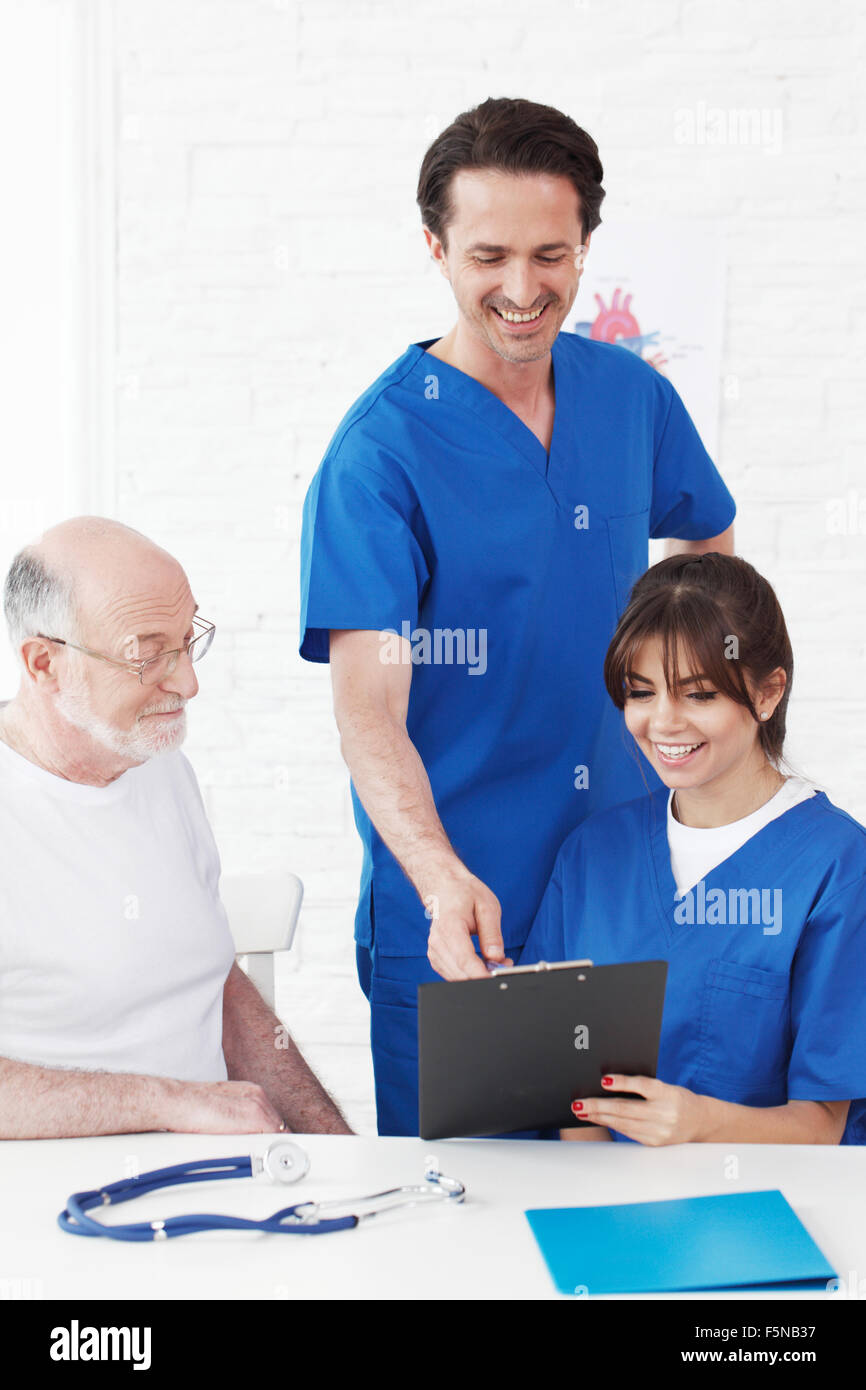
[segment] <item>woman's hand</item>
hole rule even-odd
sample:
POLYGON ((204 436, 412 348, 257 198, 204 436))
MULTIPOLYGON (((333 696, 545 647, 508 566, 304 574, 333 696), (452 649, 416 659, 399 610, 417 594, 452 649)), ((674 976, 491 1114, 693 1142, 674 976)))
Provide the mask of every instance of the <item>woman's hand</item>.
POLYGON ((698 1141, 702 1139, 707 1098, 685 1088, 665 1083, 650 1077, 609 1074, 601 1079, 605 1090, 631 1092, 645 1099, 623 1099, 606 1096, 575 1101, 571 1108, 578 1119, 615 1130, 628 1138, 649 1146, 698 1141))

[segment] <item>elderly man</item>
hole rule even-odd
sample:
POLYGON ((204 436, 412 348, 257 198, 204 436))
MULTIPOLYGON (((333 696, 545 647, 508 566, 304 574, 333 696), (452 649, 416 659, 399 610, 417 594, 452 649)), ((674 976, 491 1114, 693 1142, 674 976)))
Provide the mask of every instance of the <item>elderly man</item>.
POLYGON ((296 1131, 352 1132, 234 958, 232 940, 218 893, 219 859, 193 770, 181 751, 188 702, 198 691, 193 663, 209 649, 214 626, 200 618, 186 575, 175 559, 135 531, 114 522, 88 517, 64 522, 16 557, 5 582, 5 612, 22 669, 19 693, 0 709, 0 841, 4 861, 0 890, 0 1138, 62 1137, 154 1130, 224 1133, 296 1131))

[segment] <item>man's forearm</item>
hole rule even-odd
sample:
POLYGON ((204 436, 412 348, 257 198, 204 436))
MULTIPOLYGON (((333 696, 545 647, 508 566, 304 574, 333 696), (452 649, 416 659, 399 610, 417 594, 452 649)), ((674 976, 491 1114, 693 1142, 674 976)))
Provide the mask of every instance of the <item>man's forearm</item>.
POLYGON ((428 775, 403 723, 378 711, 359 708, 344 716, 340 723, 341 749, 360 800, 377 831, 422 898, 434 890, 439 873, 444 869, 460 869, 460 861, 449 840, 437 812, 428 775))
POLYGON ((335 1103, 323 1088, 280 1021, 265 1003, 253 984, 235 963, 228 977, 224 990, 223 1023, 223 1048, 229 1079, 253 1081, 262 1087, 291 1130, 297 1132, 347 1134, 353 1133, 335 1103))
MULTIPOLYGON (((382 633, 364 630, 337 630, 330 633, 334 705, 343 756, 348 766, 356 792, 376 830, 416 890, 431 924, 427 936, 427 957, 434 970, 446 980, 485 976, 484 960, 505 960, 501 922, 501 906, 494 892, 470 870, 453 848, 437 811, 428 774, 407 728, 411 678, 409 643, 400 637, 399 662, 382 661, 382 633)), ((414 950, 420 954, 415 925, 407 920, 408 939, 416 939, 414 950)))
POLYGON ((140 1132, 160 1128, 161 1112, 178 1083, 165 1078, 128 1073, 96 1072, 50 1068, 2 1058, 0 1062, 0 1139, 61 1138, 140 1132))

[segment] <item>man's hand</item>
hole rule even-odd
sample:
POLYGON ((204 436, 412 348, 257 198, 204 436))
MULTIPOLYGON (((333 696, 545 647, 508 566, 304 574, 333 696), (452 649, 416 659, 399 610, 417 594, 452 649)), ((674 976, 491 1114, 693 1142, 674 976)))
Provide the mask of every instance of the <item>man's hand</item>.
POLYGON ((237 1079, 210 1083, 179 1082, 168 1094, 158 1117, 157 1127, 174 1132, 225 1134, 275 1133, 285 1128, 283 1118, 275 1109, 263 1088, 255 1083, 237 1079))
POLYGON ((422 895, 433 924, 428 937, 428 957, 434 970, 447 980, 487 977, 486 960, 511 965, 513 961, 505 958, 501 929, 501 907, 496 896, 482 881, 460 866, 427 880, 427 891, 422 895), (482 960, 475 950, 472 941, 473 934, 478 936, 482 960))

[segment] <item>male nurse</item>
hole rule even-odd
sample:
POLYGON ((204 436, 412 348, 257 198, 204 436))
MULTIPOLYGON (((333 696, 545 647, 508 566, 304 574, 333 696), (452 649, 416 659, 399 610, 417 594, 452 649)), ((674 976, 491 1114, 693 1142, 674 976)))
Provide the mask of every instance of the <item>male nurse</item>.
POLYGON ((591 812, 644 793, 647 784, 602 686, 603 657, 631 585, 647 566, 649 537, 672 538, 675 550, 732 552, 734 504, 672 384, 628 349, 560 332, 574 301, 604 192, 597 146, 590 136, 558 110, 524 100, 491 99, 458 117, 433 143, 423 159, 417 194, 427 246, 453 291, 458 318, 444 338, 413 343, 363 394, 340 423, 306 497, 302 548, 301 655, 331 665, 335 709, 364 855, 356 933, 359 978, 370 1003, 379 1133, 417 1134, 417 986, 424 981, 486 976, 488 963, 512 958, 524 942, 563 838, 591 812))

